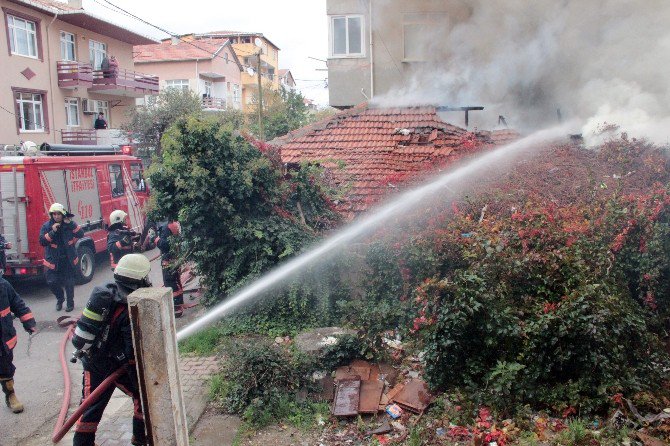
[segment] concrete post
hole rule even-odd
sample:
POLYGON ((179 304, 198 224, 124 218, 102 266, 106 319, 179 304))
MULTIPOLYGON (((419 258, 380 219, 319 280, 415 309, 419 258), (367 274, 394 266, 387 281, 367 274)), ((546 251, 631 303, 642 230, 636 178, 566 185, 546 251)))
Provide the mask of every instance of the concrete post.
POLYGON ((171 288, 141 288, 131 294, 128 298, 138 372, 140 391, 149 441, 153 446, 188 446, 188 431, 183 398, 180 381, 172 292, 171 288))

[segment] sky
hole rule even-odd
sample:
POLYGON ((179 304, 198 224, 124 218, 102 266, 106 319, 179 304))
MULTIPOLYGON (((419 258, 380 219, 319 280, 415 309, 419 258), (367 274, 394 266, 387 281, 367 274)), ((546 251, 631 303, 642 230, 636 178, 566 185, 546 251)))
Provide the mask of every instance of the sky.
POLYGON ((183 34, 222 30, 260 32, 280 48, 279 57, 280 68, 289 68, 296 80, 297 86, 304 96, 321 105, 328 105, 328 92, 325 82, 327 71, 316 71, 326 68, 326 63, 308 58, 327 59, 328 32, 326 12, 326 0, 294 0, 287 2, 272 0, 248 0, 244 1, 216 0, 106 0, 84 0, 83 7, 94 14, 158 40, 168 36, 164 33, 135 19, 115 11, 111 3, 161 28, 177 34, 183 34))

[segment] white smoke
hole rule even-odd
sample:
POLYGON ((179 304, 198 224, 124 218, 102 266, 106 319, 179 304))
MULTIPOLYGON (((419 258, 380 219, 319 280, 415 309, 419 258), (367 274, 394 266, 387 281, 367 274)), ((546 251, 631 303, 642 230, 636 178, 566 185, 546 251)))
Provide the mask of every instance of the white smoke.
MULTIPOLYGON (((419 68, 384 96, 375 98, 374 103, 383 106, 427 104, 452 105, 485 105, 485 126, 491 127, 498 115, 504 115, 511 126, 527 132, 557 122, 559 109, 563 118, 577 118, 584 122, 583 132, 586 137, 605 122, 617 124, 632 136, 644 136, 661 143, 667 143, 670 132, 670 84, 668 77, 670 60, 670 1, 663 0, 473 0, 465 2, 449 2, 454 7, 465 11, 461 20, 443 20, 426 33, 423 45, 427 63, 415 64, 419 68)), ((385 14, 392 14, 396 0, 386 0, 385 14)))

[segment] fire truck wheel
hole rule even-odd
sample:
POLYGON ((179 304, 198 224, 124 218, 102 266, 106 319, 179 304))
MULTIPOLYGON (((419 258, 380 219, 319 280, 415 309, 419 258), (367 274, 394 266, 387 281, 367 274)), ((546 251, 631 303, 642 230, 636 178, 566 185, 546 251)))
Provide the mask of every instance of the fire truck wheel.
POLYGON ((75 270, 76 278, 76 282, 79 284, 89 283, 93 277, 95 269, 95 256, 93 250, 86 246, 79 246, 77 252, 79 259, 79 268, 75 270))

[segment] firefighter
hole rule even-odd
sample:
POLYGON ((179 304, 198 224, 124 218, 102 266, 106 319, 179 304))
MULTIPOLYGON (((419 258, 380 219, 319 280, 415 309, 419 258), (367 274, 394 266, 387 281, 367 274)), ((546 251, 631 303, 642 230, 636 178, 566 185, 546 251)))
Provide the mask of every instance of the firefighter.
POLYGON ((44 223, 40 231, 40 244, 45 247, 44 264, 46 268, 46 280, 49 287, 56 298, 56 310, 61 311, 66 296, 67 304, 66 311, 71 312, 74 308, 74 284, 75 270, 78 266, 79 260, 75 246, 76 241, 84 236, 84 230, 71 219, 74 215, 67 212, 61 203, 53 203, 49 210, 50 219, 44 223))
MULTIPOLYGON (((132 398, 134 405, 132 445, 145 445, 146 441, 144 420, 140 400, 127 300, 128 295, 139 288, 150 287, 150 262, 143 254, 128 254, 121 258, 114 272, 114 281, 94 288, 82 316, 78 322, 72 342, 80 350, 86 345, 86 353, 81 355, 83 367, 83 399, 87 398, 103 381, 119 368, 125 367, 127 372, 116 381, 116 387, 132 398)), ((74 446, 94 446, 97 428, 106 407, 114 391, 114 386, 110 386, 92 405, 87 408, 75 425, 74 446)))
POLYGON ((175 221, 170 221, 166 224, 162 225, 158 228, 158 237, 154 240, 161 253, 161 263, 164 287, 172 288, 173 292, 173 297, 175 317, 180 318, 183 314, 183 287, 181 281, 181 267, 176 261, 171 245, 170 238, 181 234, 181 227, 179 222, 175 221))
POLYGON ((36 322, 30 310, 16 292, 9 282, 0 276, 0 382, 5 398, 6 403, 13 413, 18 413, 23 412, 24 408, 14 393, 14 377, 15 367, 13 364, 13 350, 17 342, 17 338, 16 331, 13 325, 13 316, 18 317, 24 328, 27 332, 31 334, 36 332, 36 322))
POLYGON ((0 234, 0 276, 3 275, 6 268, 6 257, 5 250, 8 250, 12 248, 12 244, 10 242, 6 242, 6 240, 2 234, 0 234))
POLYGON ((120 259, 125 255, 131 253, 139 248, 138 242, 140 235, 129 229, 126 224, 127 213, 122 210, 115 210, 110 215, 110 225, 108 228, 107 247, 110 257, 110 265, 113 272, 120 259))

